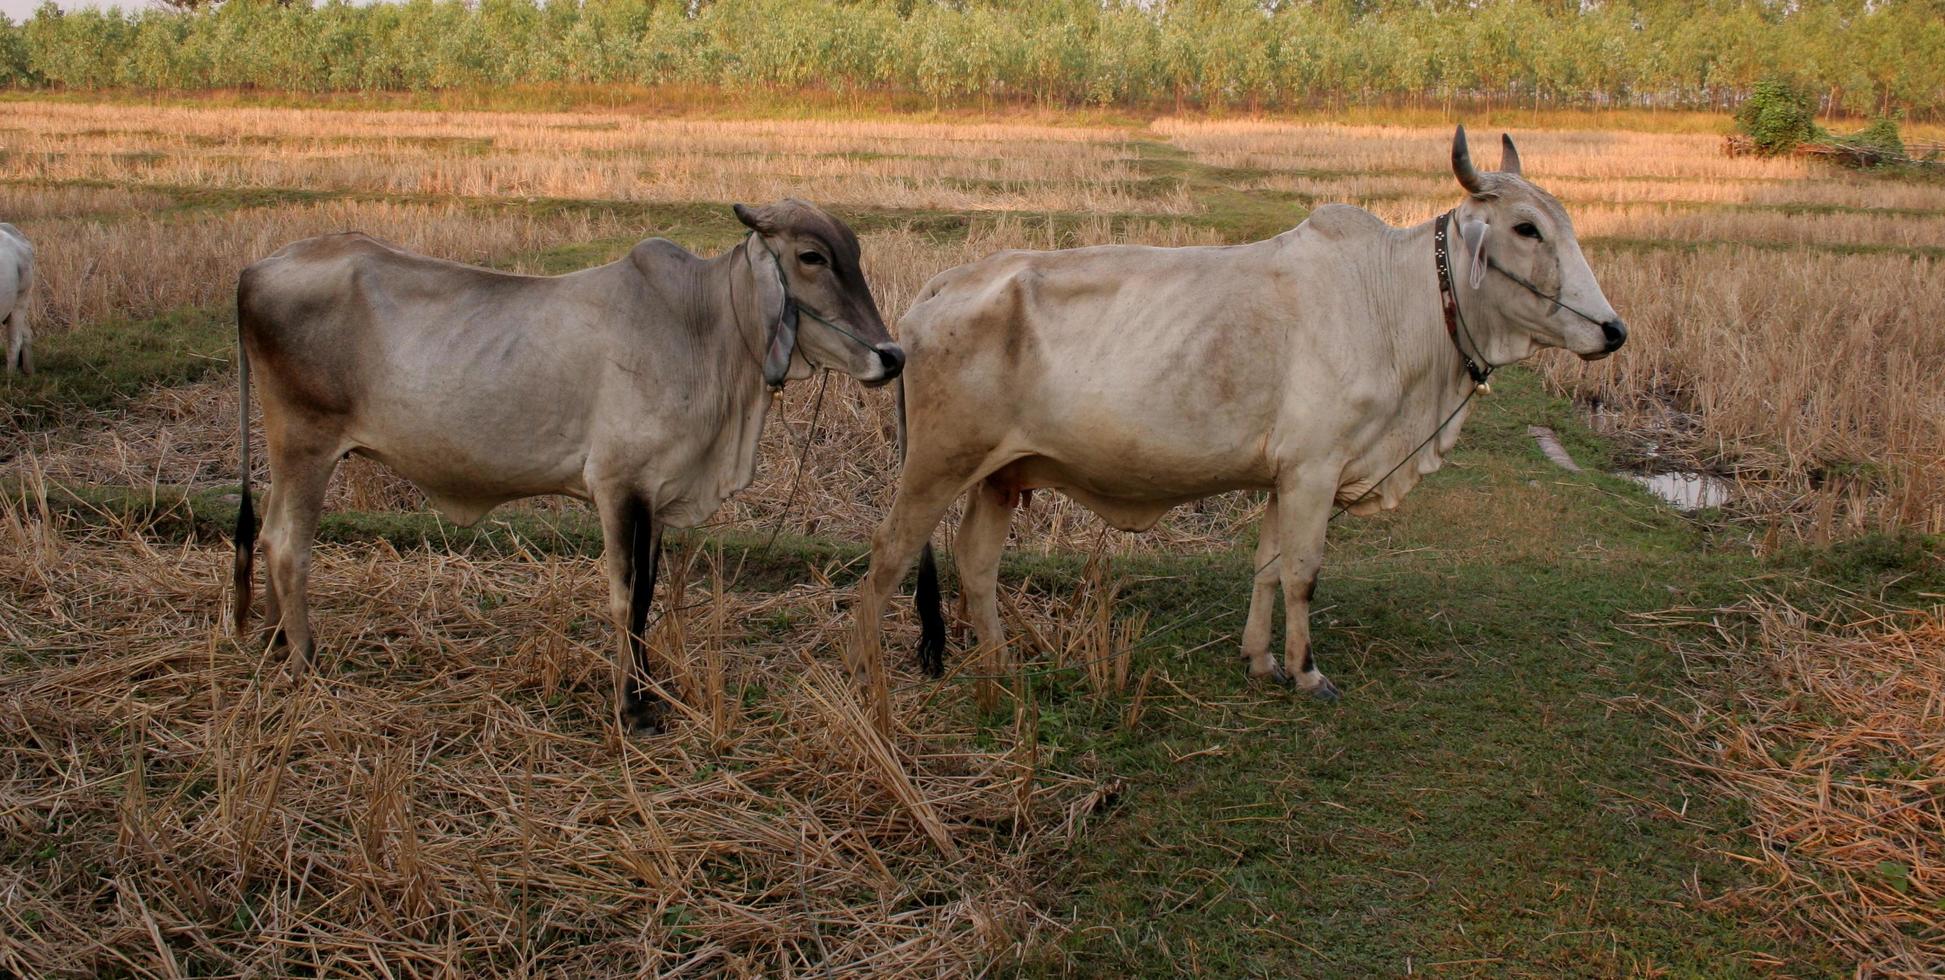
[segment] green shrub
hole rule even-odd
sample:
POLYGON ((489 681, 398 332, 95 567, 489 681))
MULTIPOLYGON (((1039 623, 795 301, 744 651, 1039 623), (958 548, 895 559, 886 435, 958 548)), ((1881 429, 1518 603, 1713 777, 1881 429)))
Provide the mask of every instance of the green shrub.
POLYGON ((1859 132, 1836 140, 1840 145, 1853 152, 1863 162, 1869 165, 1899 162, 1907 160, 1907 152, 1895 122, 1890 119, 1878 119, 1859 132))
POLYGON ((1751 138, 1759 152, 1770 154, 1788 153, 1799 145, 1816 139, 1821 135, 1815 122, 1815 107, 1811 97, 1785 81, 1773 78, 1758 82, 1749 97, 1736 112, 1737 128, 1751 138))

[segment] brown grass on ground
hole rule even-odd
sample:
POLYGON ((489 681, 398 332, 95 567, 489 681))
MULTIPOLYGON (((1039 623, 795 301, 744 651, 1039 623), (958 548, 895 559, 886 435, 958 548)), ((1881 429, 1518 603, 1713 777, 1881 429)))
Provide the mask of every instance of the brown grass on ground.
MULTIPOLYGON (((1151 127, 1206 162, 1221 166, 1293 170, 1426 172, 1430 161, 1449 161, 1453 127, 1354 126, 1263 121, 1164 118, 1151 127)), ((1527 173, 1551 177, 1761 179, 1802 178, 1821 172, 1821 164, 1795 157, 1724 157, 1720 152, 1720 136, 1576 130, 1550 131, 1514 132, 1527 173)), ((1496 165, 1500 155, 1497 130, 1475 126, 1468 130, 1476 162, 1483 168, 1496 165)))
POLYGON ((1695 464, 1736 476, 1752 510, 1798 534, 1819 538, 1857 530, 1911 527, 1936 533, 1945 530, 1945 336, 1945 294, 1937 290, 1940 260, 1899 256, 1849 256, 1736 248, 1591 254, 1606 293, 1631 324, 1633 340, 1608 362, 1592 365, 1555 355, 1538 362, 1553 385, 1599 405, 1616 433, 1633 433, 1646 462, 1695 464))
POLYGON ((330 189, 374 193, 662 201, 769 200, 792 193, 830 205, 997 210, 1183 213, 1192 203, 1181 188, 1147 188, 1127 157, 1122 131, 997 124, 855 123, 667 120, 618 115, 376 112, 328 112, 286 109, 119 108, 27 102, 1 140, 0 179, 55 181, 104 180, 148 185, 330 189))
MULTIPOLYGON (((17 853, 0 875, 0 972, 12 975, 183 974, 386 976, 442 972, 517 973, 543 960, 570 975, 867 973, 960 974, 1014 958, 1056 927, 1033 904, 1051 855, 1070 842, 1112 787, 1046 768, 1023 737, 1029 719, 989 731, 994 748, 974 748, 961 688, 899 675, 897 718, 919 727, 882 740, 867 722, 832 652, 845 624, 837 592, 820 576, 780 594, 733 593, 708 555, 670 562, 664 599, 681 613, 660 620, 654 638, 670 689, 685 705, 668 736, 623 739, 607 720, 609 634, 597 610, 604 580, 596 561, 520 554, 503 558, 396 552, 381 544, 317 550, 314 616, 328 643, 316 670, 296 678, 225 637, 228 550, 164 542, 130 526, 87 530, 42 518, 32 497, 0 504, 0 648, 11 649, 0 685, 0 836, 17 853)), ((1130 640, 1085 593, 1068 602, 1009 594, 1008 605, 1068 660, 1130 640)), ((893 634, 908 644, 916 628, 897 620, 893 634)))
POLYGON ((1663 205, 1579 205, 1570 214, 1578 235, 1588 238, 1610 237, 1652 241, 1705 241, 1852 246, 1882 246, 1945 249, 1945 212, 1932 216, 1861 213, 1793 214, 1772 211, 1738 211, 1719 209, 1686 209, 1663 205))
MULTIPOLYGON (((1560 177, 1547 172, 1553 159, 1525 154, 1525 172, 1577 213, 1582 204, 1641 204, 1746 205, 1762 207, 1831 208, 1945 212, 1945 183, 1913 182, 1867 177, 1846 171, 1846 180, 1833 180, 1828 176, 1786 180, 1744 180, 1691 178, 1634 180, 1560 177)), ((1246 188, 1294 192, 1319 203, 1383 201, 1397 199, 1430 201, 1441 211, 1455 200, 1456 184, 1441 160, 1422 161, 1424 174, 1297 174, 1277 171, 1246 178, 1240 184, 1246 188)))
MULTIPOLYGON (((1778 210, 1738 210, 1667 203, 1614 205, 1568 203, 1567 208, 1577 237, 1585 244, 1609 237, 1647 243, 1691 242, 1945 250, 1945 210, 1934 216, 1853 212, 1796 215, 1778 210)), ((1390 224, 1407 226, 1429 220, 1453 206, 1454 196, 1448 193, 1423 199, 1378 199, 1357 202, 1390 224)))
POLYGON ((21 185, 0 185, 0 220, 18 224, 36 219, 72 217, 97 214, 123 216, 135 211, 162 208, 172 203, 172 198, 165 194, 121 187, 21 185))
POLYGON ((1945 969, 1945 811, 1939 795, 1945 781, 1945 624, 1938 611, 1899 621, 1876 620, 1839 629, 1778 601, 1755 606, 1757 632, 1753 642, 1720 650, 1735 701, 1682 718, 1681 760, 1748 804, 1755 855, 1728 855, 1767 871, 1769 883, 1753 891, 1766 907, 1779 907, 1859 960, 1858 976, 1931 977, 1945 969))
MULTIPOLYGON (((544 214, 482 213, 460 204, 406 204, 382 202, 329 201, 246 208, 214 214, 51 218, 20 222, 21 229, 35 244, 42 287, 38 325, 54 330, 107 319, 139 319, 186 306, 226 307, 232 304, 237 276, 243 267, 302 237, 356 229, 405 247, 464 262, 487 262, 587 240, 634 234, 640 226, 598 211, 544 214)), ((531 271, 533 266, 515 261, 512 271, 531 271)))

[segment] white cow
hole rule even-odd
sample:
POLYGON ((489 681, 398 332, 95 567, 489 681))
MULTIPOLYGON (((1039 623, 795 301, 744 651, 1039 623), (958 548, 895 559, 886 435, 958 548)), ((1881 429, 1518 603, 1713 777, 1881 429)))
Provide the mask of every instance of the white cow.
POLYGON ((664 706, 648 687, 642 638, 663 528, 697 526, 754 477, 757 444, 773 388, 830 367, 874 385, 896 378, 903 364, 902 350, 890 341, 861 268, 859 242, 848 227, 806 202, 788 200, 760 209, 735 208, 751 235, 724 255, 706 261, 663 239, 645 240, 617 262, 555 278, 514 275, 415 255, 355 233, 298 241, 243 271, 238 284, 243 495, 236 536, 236 628, 248 626, 254 518, 249 492, 249 373, 258 371, 271 479, 263 533, 270 637, 307 659, 313 648, 305 591, 311 545, 328 482, 340 459, 353 452, 375 458, 419 486, 446 517, 468 525, 502 502, 543 493, 591 500, 601 519, 615 624, 617 711, 627 727, 656 727, 664 706))
POLYGON ((34 249, 24 235, 11 224, 0 223, 0 322, 6 326, 5 373, 33 374, 31 318, 34 280, 34 249))
POLYGON ((1314 665, 1307 617, 1334 506, 1359 514, 1392 507, 1422 476, 1436 470, 1457 437, 1469 395, 1491 370, 1554 346, 1597 360, 1621 347, 1627 330, 1600 291, 1560 202, 1522 177, 1516 149, 1507 137, 1500 172, 1476 172, 1460 127, 1453 142, 1452 167, 1466 195, 1441 218, 1400 230, 1353 206, 1325 205, 1292 231, 1246 246, 1172 248, 1109 246, 1049 252, 1006 251, 934 277, 900 325, 909 363, 901 384, 905 431, 902 477, 892 507, 873 538, 870 569, 860 589, 854 667, 876 673, 881 610, 895 584, 923 548, 918 601, 924 630, 918 657, 929 673, 940 672, 945 636, 928 538, 952 502, 969 489, 971 498, 955 539, 957 566, 968 612, 989 666, 1005 662, 995 595, 998 562, 1013 510, 1032 488, 1058 489, 1122 530, 1146 530, 1173 506, 1229 490, 1270 490, 1242 649, 1251 676, 1275 679, 1330 700, 1337 689, 1314 665), (1272 597, 1280 585, 1288 617, 1282 663, 1270 655, 1272 597))

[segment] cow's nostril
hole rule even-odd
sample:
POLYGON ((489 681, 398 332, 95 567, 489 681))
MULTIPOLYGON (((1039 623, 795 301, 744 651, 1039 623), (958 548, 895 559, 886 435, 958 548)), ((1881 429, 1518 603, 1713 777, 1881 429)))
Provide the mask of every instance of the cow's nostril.
POLYGON ((1605 341, 1605 350, 1610 353, 1619 349, 1625 342, 1627 335, 1627 329, 1625 323, 1617 318, 1600 324, 1605 341))
POLYGON ((900 374, 905 363, 905 357, 901 349, 894 345, 887 345, 876 349, 884 369, 883 380, 891 380, 900 374))

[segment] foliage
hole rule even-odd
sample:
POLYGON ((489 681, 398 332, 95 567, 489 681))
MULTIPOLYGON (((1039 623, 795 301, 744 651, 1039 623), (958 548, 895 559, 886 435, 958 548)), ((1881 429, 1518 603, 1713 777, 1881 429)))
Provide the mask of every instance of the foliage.
POLYGON ((1820 136, 1815 120, 1815 103, 1807 94, 1781 79, 1769 78, 1757 83, 1751 95, 1739 108, 1736 114, 1738 128, 1751 138, 1758 151, 1768 154, 1788 153, 1798 146, 1816 139, 1820 136))
POLYGON ((1588 5, 1529 0, 1485 0, 1480 5, 1274 0, 1104 0, 1097 2, 858 0, 427 0, 361 5, 339 0, 285 6, 272 0, 230 0, 189 10, 62 10, 47 2, 20 26, 0 20, 0 86, 172 90, 250 88, 289 92, 446 90, 521 84, 666 84, 918 95, 938 103, 1032 102, 1037 104, 1289 108, 1313 104, 1463 98, 1537 105, 1583 104, 1718 108, 1739 102, 1764 78, 1776 78, 1834 109, 1862 112, 1945 111, 1945 23, 1928 0, 1791 5, 1735 0, 1700 7, 1663 0, 1588 5))
POLYGON ((1868 165, 1903 162, 1909 158, 1897 125, 1893 120, 1880 118, 1856 133, 1832 140, 1838 145, 1860 161, 1868 165))

